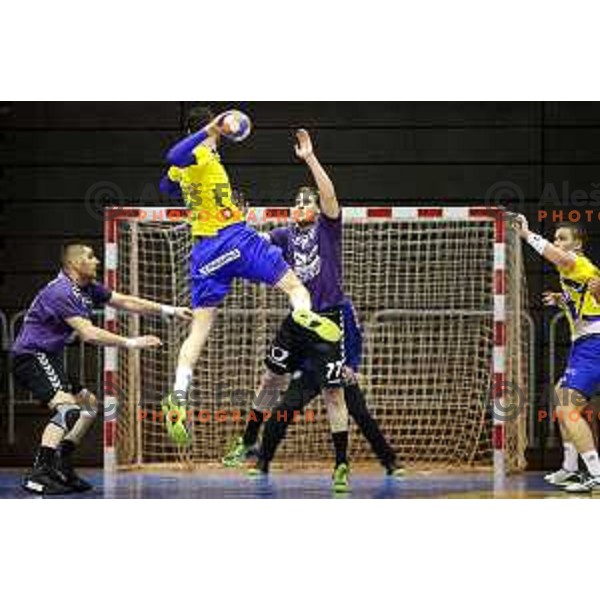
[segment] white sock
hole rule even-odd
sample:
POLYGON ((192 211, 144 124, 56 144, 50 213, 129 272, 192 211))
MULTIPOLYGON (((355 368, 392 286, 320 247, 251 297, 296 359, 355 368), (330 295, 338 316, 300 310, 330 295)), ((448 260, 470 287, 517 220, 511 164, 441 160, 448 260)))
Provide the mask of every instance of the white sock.
POLYGON ((578 453, 576 449, 575 445, 569 442, 565 442, 563 445, 564 453, 564 458, 562 466, 563 469, 570 472, 576 472, 578 469, 578 453))
POLYGON ((597 452, 598 451, 594 450, 581 455, 587 467, 589 472, 592 477, 600 477, 600 460, 597 452))
POLYGON ((176 371, 176 378, 175 380, 174 391, 187 395, 192 380, 193 372, 189 367, 178 367, 176 371))

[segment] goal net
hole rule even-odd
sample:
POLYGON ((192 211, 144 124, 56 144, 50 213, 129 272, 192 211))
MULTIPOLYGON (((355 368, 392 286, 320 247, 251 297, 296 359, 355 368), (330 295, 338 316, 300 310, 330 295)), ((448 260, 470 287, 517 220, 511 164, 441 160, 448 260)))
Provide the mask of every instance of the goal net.
MULTIPOLYGON (((520 244, 500 211, 485 209, 350 208, 344 210, 343 251, 345 292, 354 302, 366 336, 360 380, 370 409, 406 467, 438 469, 495 468, 507 472, 523 469, 527 442, 527 392, 529 365, 529 324, 526 311, 526 290, 520 244)), ((242 432, 262 374, 268 345, 289 309, 282 293, 239 280, 221 310, 195 371, 190 396, 193 442, 185 451, 175 447, 167 437, 159 403, 172 385, 179 348, 187 333, 187 325, 154 318, 109 313, 106 325, 123 335, 153 334, 163 339, 163 347, 138 353, 107 350, 105 380, 116 410, 106 410, 106 444, 119 466, 184 465, 197 466, 220 461, 230 440, 242 432)), ((178 210, 153 208, 107 210, 107 280, 120 291, 175 305, 190 305, 187 263, 191 248, 190 229, 178 210)), ((277 457, 278 464, 331 463, 332 448, 325 408, 319 398, 313 402, 314 420, 302 419, 291 427, 277 457)), ((261 231, 291 223, 286 210, 253 209, 247 220, 261 231)), ((376 461, 369 447, 352 424, 350 452, 353 462, 376 461)))

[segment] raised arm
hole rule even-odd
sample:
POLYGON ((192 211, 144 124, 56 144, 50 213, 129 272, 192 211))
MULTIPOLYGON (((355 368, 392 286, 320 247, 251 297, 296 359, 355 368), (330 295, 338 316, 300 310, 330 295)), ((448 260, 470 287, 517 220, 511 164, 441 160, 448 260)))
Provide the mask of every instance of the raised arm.
POLYGON ((296 132, 297 142, 295 148, 296 154, 300 159, 305 161, 313 176, 320 194, 320 203, 322 212, 328 217, 332 219, 337 219, 340 215, 340 206, 336 196, 335 188, 329 176, 318 160, 314 152, 312 142, 309 134, 305 129, 301 129, 296 132))
POLYGON ((540 255, 563 271, 567 271, 573 268, 575 265, 576 256, 572 253, 566 252, 556 246, 552 243, 541 236, 532 232, 529 228, 528 221, 524 215, 518 215, 515 219, 513 226, 519 236, 530 244, 540 255))
POLYGON ((166 156, 166 160, 169 165, 181 167, 189 166, 195 162, 193 150, 210 138, 218 139, 219 134, 218 121, 219 117, 201 130, 186 137, 170 149, 166 156))
POLYGON ((155 336, 146 336, 131 338, 127 338, 98 327, 94 325, 90 320, 83 317, 76 316, 65 320, 77 333, 79 337, 83 342, 101 346, 119 347, 131 349, 139 349, 152 347, 161 345, 160 339, 155 336))
POLYGON ((201 130, 195 133, 189 135, 170 149, 166 156, 166 160, 169 165, 182 168, 192 165, 197 161, 194 155, 194 150, 208 139, 212 139, 216 145, 221 135, 226 135, 231 133, 230 127, 226 118, 230 111, 226 111, 218 116, 201 130))
POLYGON ((184 307, 176 307, 168 305, 164 305, 145 299, 114 292, 113 291, 109 304, 111 306, 118 309, 137 314, 158 315, 165 317, 174 317, 191 322, 193 316, 191 309, 184 307))

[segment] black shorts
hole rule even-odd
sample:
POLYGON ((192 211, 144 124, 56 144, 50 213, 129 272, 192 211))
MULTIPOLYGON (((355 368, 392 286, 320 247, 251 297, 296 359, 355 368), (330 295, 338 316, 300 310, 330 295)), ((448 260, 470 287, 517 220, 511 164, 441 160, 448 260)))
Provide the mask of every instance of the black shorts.
POLYGON ((65 372, 63 355, 39 352, 34 354, 26 354, 14 356, 12 360, 12 371, 15 378, 18 383, 33 394, 34 398, 45 404, 49 403, 59 391, 77 395, 85 388, 76 380, 68 377, 65 372))
POLYGON ((345 362, 344 323, 342 308, 338 307, 317 313, 330 319, 336 323, 342 331, 342 336, 339 342, 335 343, 325 342, 314 333, 296 324, 291 315, 284 320, 275 338, 268 351, 265 363, 268 368, 275 373, 281 375, 303 371, 314 376, 320 387, 333 388, 343 387, 343 369, 345 362))

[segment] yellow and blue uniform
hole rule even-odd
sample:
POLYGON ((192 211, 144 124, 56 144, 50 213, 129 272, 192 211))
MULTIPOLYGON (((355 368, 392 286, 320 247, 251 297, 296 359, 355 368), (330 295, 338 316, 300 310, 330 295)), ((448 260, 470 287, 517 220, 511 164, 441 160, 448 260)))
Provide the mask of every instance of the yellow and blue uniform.
POLYGON ((564 376, 560 383, 561 387, 577 390, 585 397, 592 397, 600 388, 600 306, 588 289, 589 280, 600 277, 600 270, 586 257, 582 255, 577 255, 573 266, 569 268, 558 268, 563 295, 561 305, 567 317, 570 327, 573 344, 564 376))
POLYGON ((179 185, 184 200, 190 211, 190 220, 193 237, 216 237, 220 231, 236 223, 244 222, 245 218, 232 199, 232 190, 227 173, 220 160, 219 155, 206 146, 201 145, 193 150, 195 161, 192 165, 181 167, 174 165, 170 167, 167 174, 170 181, 179 185))
POLYGON ((203 143, 207 137, 206 132, 202 131, 187 137, 174 146, 167 154, 168 172, 161 182, 161 190, 171 195, 178 190, 190 210, 190 223, 195 240, 190 261, 192 304, 193 309, 219 306, 231 290, 233 280, 239 278, 272 286, 276 285, 289 269, 280 250, 265 240, 252 228, 246 224, 244 216, 233 201, 231 187, 227 173, 217 153, 203 143))

